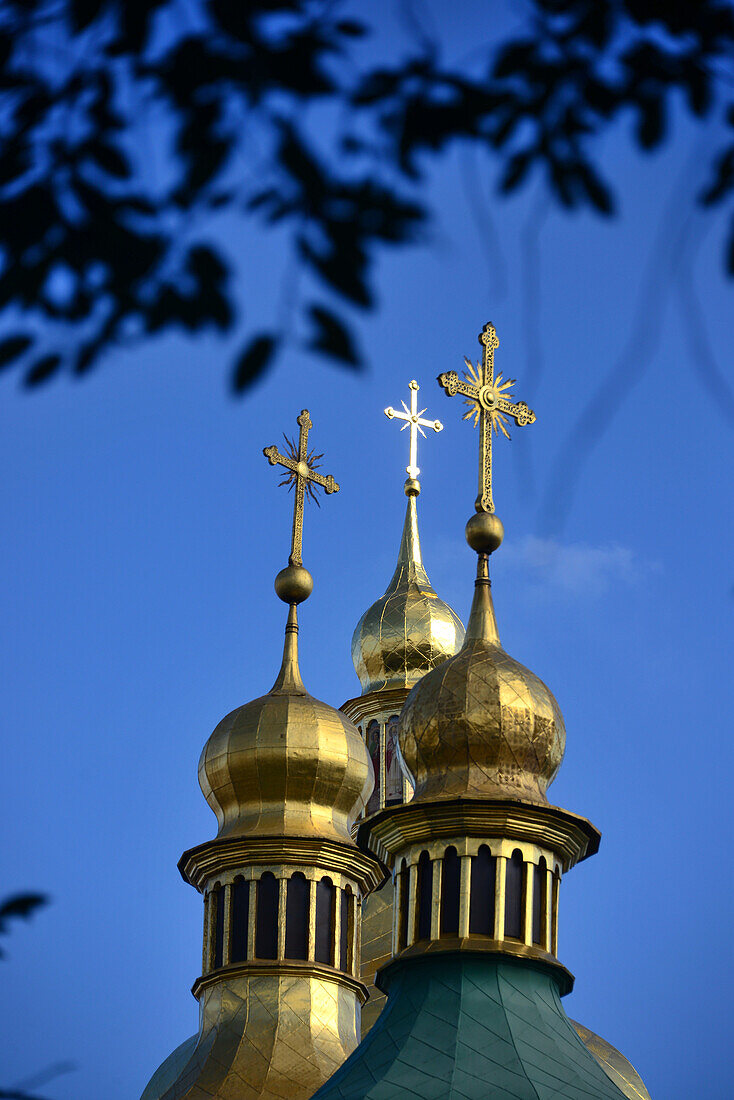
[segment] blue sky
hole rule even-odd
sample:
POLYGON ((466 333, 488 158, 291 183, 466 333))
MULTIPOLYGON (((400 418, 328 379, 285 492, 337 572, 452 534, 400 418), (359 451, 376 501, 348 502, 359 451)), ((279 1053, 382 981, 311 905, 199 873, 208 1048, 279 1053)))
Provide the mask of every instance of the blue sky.
MULTIPOLYGON (((285 614, 271 583, 287 559, 292 505, 260 450, 294 431, 301 407, 311 410, 314 443, 342 490, 306 515, 304 561, 315 577, 315 592, 302 611, 302 671, 309 691, 337 706, 359 690, 349 657, 352 627, 389 581, 401 533, 407 440, 381 411, 407 397, 411 377, 445 432, 422 442, 419 516, 425 563, 436 590, 467 620, 475 562, 462 537, 475 495, 477 434, 435 384, 435 375, 478 355, 477 332, 491 318, 501 338, 495 362, 539 417, 495 449, 495 500, 507 540, 491 563, 502 644, 548 683, 564 711, 568 734, 566 761, 550 793, 553 802, 587 816, 604 832, 600 854, 570 873, 561 886, 559 954, 578 979, 566 1011, 619 1047, 635 1063, 655 1099, 729 1098, 732 887, 729 883, 731 639, 734 585, 730 476, 734 456, 734 426, 706 389, 707 354, 730 377, 733 286, 722 277, 721 220, 691 220, 685 196, 701 186, 704 150, 718 137, 680 124, 663 152, 646 160, 631 154, 624 126, 609 136, 600 153, 619 190, 621 215, 611 220, 559 213, 532 187, 510 202, 493 197, 493 165, 476 165, 486 211, 479 217, 466 198, 467 160, 456 152, 438 167, 430 189, 438 215, 431 241, 411 252, 388 254, 377 267, 381 308, 359 327, 368 368, 362 376, 343 371, 291 347, 271 374, 244 400, 231 400, 225 386, 230 347, 216 338, 167 339, 114 355, 83 382, 58 381, 29 397, 9 374, 0 380, 0 500, 4 529, 0 591, 4 735, 2 892, 46 890, 54 902, 6 941, 2 1084, 18 1082, 59 1061, 77 1065, 44 1089, 55 1100, 130 1100, 169 1051, 196 1029, 196 1005, 190 993, 201 955, 201 901, 175 870, 180 852, 215 835, 215 822, 197 786, 196 765, 204 741, 225 712, 270 688, 277 672, 285 614), (576 418, 608 376, 622 397, 619 413, 586 454, 568 447, 576 418), (683 249, 708 343, 692 345, 691 294, 670 263, 683 249)), ((285 262, 281 242, 236 224, 225 228, 248 262, 246 318, 269 323, 285 262)), ((465 4, 450 32, 470 42, 477 5, 465 4)))

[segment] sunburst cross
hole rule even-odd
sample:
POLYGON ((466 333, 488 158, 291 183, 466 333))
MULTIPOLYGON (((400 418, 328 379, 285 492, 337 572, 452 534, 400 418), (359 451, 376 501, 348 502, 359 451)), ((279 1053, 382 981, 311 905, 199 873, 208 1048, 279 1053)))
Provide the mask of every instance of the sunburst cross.
POLYGON ((306 493, 320 506, 317 496, 317 488, 323 488, 327 494, 338 492, 340 487, 331 474, 324 476, 315 471, 322 465, 318 460, 324 456, 308 450, 308 434, 313 425, 308 410, 303 409, 297 419, 299 427, 299 439, 297 448, 292 440, 284 435, 287 454, 280 453, 275 445, 263 449, 263 453, 271 465, 280 465, 286 469, 279 484, 295 489, 291 550, 289 561, 290 565, 302 566, 302 542, 304 505, 306 493))
POLYGON ((448 395, 463 394, 469 407, 463 419, 474 418, 474 425, 480 425, 479 478, 479 491, 475 504, 476 510, 491 513, 495 511, 492 493, 492 430, 496 435, 500 429, 509 440, 510 436, 506 426, 508 416, 521 427, 535 422, 536 416, 525 402, 514 402, 509 390, 515 383, 514 379, 504 381, 501 373, 494 377, 494 351, 500 345, 495 328, 491 323, 486 323, 478 338, 483 347, 483 360, 474 367, 468 358, 464 357, 467 368, 463 381, 455 371, 445 372, 438 376, 438 381, 448 395))

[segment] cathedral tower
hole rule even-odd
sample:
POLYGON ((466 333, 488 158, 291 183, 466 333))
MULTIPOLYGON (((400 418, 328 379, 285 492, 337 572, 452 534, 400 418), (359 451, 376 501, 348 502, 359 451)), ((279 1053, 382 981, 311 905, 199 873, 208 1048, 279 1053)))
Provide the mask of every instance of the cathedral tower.
MULTIPOLYGON (((417 460, 417 436, 425 428, 442 431, 441 422, 424 419, 417 407, 418 382, 410 381, 411 408, 403 402, 403 412, 389 408, 384 411, 389 418, 403 422, 403 429, 410 431, 410 456, 404 489, 407 499, 405 519, 395 572, 384 594, 364 613, 352 634, 352 659, 362 687, 362 695, 343 704, 341 709, 359 728, 371 756, 376 782, 365 812, 368 817, 390 806, 400 805, 412 796, 412 788, 399 760, 397 738, 400 711, 410 691, 422 677, 458 651, 464 636, 463 624, 451 607, 438 597, 429 580, 422 561, 417 516, 417 499, 421 490, 417 460)), ((386 1000, 373 981, 376 970, 390 959, 392 952, 393 881, 389 879, 365 900, 362 911, 362 978, 370 993, 362 1013, 362 1035, 371 1028, 386 1000)))
POLYGON ((462 381, 453 371, 438 379, 449 395, 463 393, 480 427, 479 491, 465 537, 478 558, 472 610, 461 650, 428 673, 410 690, 399 719, 399 749, 414 786, 414 797, 402 806, 383 809, 360 824, 359 844, 379 856, 392 870, 395 894, 391 961, 380 969, 375 980, 389 999, 367 1039, 317 1094, 318 1100, 390 1100, 426 1098, 485 1100, 486 1096, 575 1100, 618 1100, 622 1097, 648 1097, 641 1080, 615 1050, 587 1032, 584 1041, 563 1010, 560 998, 572 988, 573 978, 558 958, 558 905, 562 874, 597 851, 600 834, 587 819, 549 804, 546 793, 561 764, 565 746, 564 720, 552 693, 536 675, 508 655, 501 646, 489 580, 488 557, 502 545, 503 527, 494 512, 491 481, 492 435, 508 416, 523 425, 536 419, 523 402, 513 402, 501 377, 494 378, 495 329, 488 324, 480 335, 484 361, 462 381))
POLYGON ((275 578, 276 593, 289 606, 281 668, 270 692, 232 711, 219 723, 204 747, 199 764, 199 783, 219 823, 217 837, 184 853, 179 864, 184 879, 204 895, 203 966, 192 990, 200 1005, 200 1031, 177 1050, 158 1070, 143 1093, 143 1100, 300 1100, 310 1097, 355 1048, 359 1040, 360 1007, 367 993, 359 978, 361 898, 382 881, 384 870, 373 856, 358 849, 350 833, 374 786, 371 763, 360 733, 344 714, 307 694, 299 671, 297 606, 309 596, 313 581, 300 560, 304 496, 320 485, 329 493, 339 490, 332 477, 318 475, 306 445, 311 422, 305 409, 299 417, 300 443, 283 456, 273 446, 265 452, 271 463, 286 467, 286 481, 296 489, 290 564, 275 578))

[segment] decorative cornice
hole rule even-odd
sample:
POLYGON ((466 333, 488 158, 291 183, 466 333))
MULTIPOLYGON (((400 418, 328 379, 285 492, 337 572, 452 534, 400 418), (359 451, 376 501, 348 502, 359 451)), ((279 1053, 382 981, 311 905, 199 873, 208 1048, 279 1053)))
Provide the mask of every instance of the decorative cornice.
POLYGON ((271 976, 277 978, 287 976, 312 978, 321 981, 329 981, 342 986, 355 993, 362 1005, 366 1001, 368 994, 366 986, 351 975, 328 965, 312 961, 276 959, 278 960, 260 960, 231 964, 219 968, 197 978, 192 987, 192 993, 198 999, 203 992, 218 982, 233 978, 271 976))
POLYGON ((384 810, 363 822, 358 829, 357 840, 360 847, 373 853, 391 869, 397 854, 406 847, 429 840, 457 836, 513 838, 539 844, 555 852, 561 860, 564 872, 598 851, 601 834, 587 819, 557 807, 517 800, 482 800, 457 799, 448 801, 427 803, 414 801, 384 810))
POLYGON ((411 689, 407 686, 400 686, 375 691, 371 691, 361 696, 345 701, 339 709, 354 723, 367 719, 388 710, 399 713, 411 689))
POLYGON ((552 955, 537 947, 511 941, 499 941, 470 936, 466 938, 448 937, 438 940, 418 942, 402 952, 377 971, 374 984, 383 992, 387 992, 387 986, 391 972, 404 964, 435 956, 458 952, 480 956, 496 955, 510 961, 530 963, 550 973, 559 986, 560 995, 564 996, 572 991, 575 980, 574 975, 552 955))
POLYGON ((277 864, 314 866, 347 875, 356 881, 363 894, 369 893, 383 882, 388 872, 379 859, 370 852, 357 847, 328 840, 278 836, 274 837, 244 837, 216 838, 184 852, 177 865, 184 880, 202 893, 206 883, 213 876, 249 865, 277 864))

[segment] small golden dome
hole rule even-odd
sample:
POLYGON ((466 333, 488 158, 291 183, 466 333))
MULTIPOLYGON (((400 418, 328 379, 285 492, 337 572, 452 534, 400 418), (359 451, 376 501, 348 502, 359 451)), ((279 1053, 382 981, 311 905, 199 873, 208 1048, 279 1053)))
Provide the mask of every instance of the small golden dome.
POLYGON ((199 763, 199 784, 219 823, 218 836, 256 835, 314 837, 351 843, 350 827, 363 809, 375 783, 368 751, 356 727, 339 711, 307 694, 298 667, 296 606, 291 604, 287 623, 282 667, 271 692, 232 711, 220 722, 205 745, 199 763))
POLYGON ((626 1057, 608 1042, 580 1023, 570 1020, 578 1035, 608 1076, 628 1100, 651 1100, 649 1093, 640 1076, 626 1057))
POLYGON ((480 554, 474 600, 464 643, 458 654, 424 677, 409 693, 400 717, 399 745, 403 760, 415 782, 415 800, 462 798, 517 798, 546 803, 545 792, 561 765, 565 746, 565 729, 561 712, 551 692, 537 676, 506 654, 499 640, 488 575, 487 554, 480 554))
POLYGON ((423 676, 457 652, 464 636, 463 624, 451 607, 439 598, 430 583, 422 563, 417 521, 416 498, 420 489, 417 481, 409 479, 406 483, 407 509, 396 569, 385 594, 367 610, 358 623, 352 638, 352 659, 364 694, 388 688, 411 687, 423 676))

